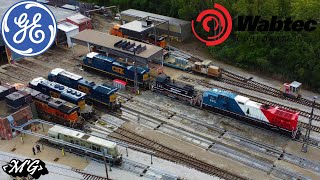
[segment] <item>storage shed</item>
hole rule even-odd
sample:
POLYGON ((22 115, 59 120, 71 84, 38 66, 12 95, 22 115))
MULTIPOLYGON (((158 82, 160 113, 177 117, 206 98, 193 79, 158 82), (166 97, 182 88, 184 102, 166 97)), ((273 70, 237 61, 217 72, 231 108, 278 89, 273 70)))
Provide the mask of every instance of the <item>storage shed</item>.
POLYGON ((73 46, 73 43, 71 41, 71 37, 78 34, 79 32, 79 27, 75 25, 65 21, 58 24, 58 31, 56 40, 58 44, 67 44, 69 48, 73 46))
POLYGON ((79 27, 79 32, 80 32, 87 29, 93 29, 92 26, 92 19, 83 15, 79 13, 76 14, 71 16, 67 18, 66 17, 66 21, 75 25, 79 27))
MULTIPOLYGON (((138 19, 145 18, 149 17, 149 19, 154 19, 154 23, 158 23, 162 20, 170 22, 169 23, 169 36, 172 36, 178 38, 178 40, 182 41, 190 37, 192 31, 191 30, 191 22, 175 18, 165 16, 151 13, 137 10, 133 9, 130 9, 120 12, 120 16, 122 24, 128 23, 138 19)), ((157 31, 157 33, 161 35, 163 34, 167 34, 168 32, 168 25, 165 23, 156 27, 157 31)))

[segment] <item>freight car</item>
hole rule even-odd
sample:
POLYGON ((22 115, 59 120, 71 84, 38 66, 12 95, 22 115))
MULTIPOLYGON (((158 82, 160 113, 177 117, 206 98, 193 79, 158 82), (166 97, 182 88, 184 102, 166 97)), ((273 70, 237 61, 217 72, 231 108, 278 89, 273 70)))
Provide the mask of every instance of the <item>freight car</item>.
POLYGON ((106 85, 108 84, 97 85, 93 82, 85 80, 83 77, 70 72, 66 71, 65 70, 60 68, 56 68, 49 73, 48 78, 48 80, 60 83, 71 88, 76 89, 83 92, 87 94, 87 98, 86 101, 95 104, 104 105, 108 107, 112 110, 117 110, 119 109, 121 105, 117 103, 116 98, 117 100, 117 95, 115 94, 117 91, 119 89, 112 86, 106 85))
POLYGON ((156 77, 155 81, 151 86, 151 90, 157 92, 161 93, 179 100, 186 101, 192 103, 192 100, 195 98, 196 94, 193 86, 188 85, 181 82, 175 81, 176 80, 171 80, 170 76, 168 76, 164 74, 161 74, 156 77))
POLYGON ((93 107, 85 105, 85 101, 87 97, 86 93, 81 92, 77 90, 70 88, 67 87, 58 83, 49 81, 41 77, 33 79, 29 84, 29 87, 38 91, 45 94, 55 98, 59 98, 68 102, 78 105, 80 108, 80 115, 86 119, 89 119, 93 117, 94 113, 93 107))
POLYGON ((183 101, 188 102, 188 104, 212 111, 237 119, 244 121, 248 123, 274 130, 290 136, 293 138, 299 138, 301 134, 298 124, 299 113, 281 108, 276 106, 270 106, 253 101, 246 97, 229 92, 216 89, 205 91, 200 94, 196 93, 193 86, 187 85, 183 83, 170 80, 170 77, 162 74, 156 78, 155 82, 151 86, 152 90, 183 101))
POLYGON ((65 126, 69 126, 74 128, 81 129, 83 128, 84 121, 82 119, 78 114, 79 112, 79 106, 76 105, 57 98, 53 98, 33 89, 29 88, 24 88, 11 94, 6 97, 7 101, 10 106, 17 108, 27 105, 31 104, 33 101, 38 114, 38 115, 48 121, 60 124, 65 126))
MULTIPOLYGON (((88 148, 95 151, 102 152, 104 151, 105 154, 111 156, 112 158, 110 161, 117 165, 121 164, 122 160, 122 157, 119 152, 117 144, 113 142, 97 137, 77 131, 60 126, 55 125, 48 130, 48 135, 49 137, 61 140, 84 147, 88 148)), ((102 159, 102 157, 96 157, 95 155, 91 155, 95 158, 99 158, 102 159)), ((57 144, 56 142, 52 142, 50 143, 57 144)), ((68 149, 72 149, 72 147, 68 147, 68 149)))
MULTIPOLYGON (((92 53, 87 54, 85 58, 83 59, 83 63, 82 65, 84 69, 90 69, 102 72, 107 74, 113 77, 127 81, 134 82, 135 72, 135 67, 118 62, 114 59, 94 52, 90 52, 92 53)), ((141 67, 137 67, 137 78, 139 85, 145 88, 148 88, 149 86, 150 79, 149 74, 150 69, 148 68, 141 67)))

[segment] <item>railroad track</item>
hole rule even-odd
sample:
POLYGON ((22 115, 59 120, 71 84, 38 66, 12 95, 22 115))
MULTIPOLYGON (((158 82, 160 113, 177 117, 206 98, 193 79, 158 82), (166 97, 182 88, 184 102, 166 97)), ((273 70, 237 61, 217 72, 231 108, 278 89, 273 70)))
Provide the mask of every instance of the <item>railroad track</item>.
POLYGON ((90 174, 82 171, 83 170, 72 168, 72 170, 82 175, 83 176, 83 180, 108 180, 107 178, 103 177, 90 174))
MULTIPOLYGON (((240 95, 247 97, 254 101, 272 106, 278 106, 285 109, 293 111, 299 112, 301 116, 308 118, 310 118, 311 114, 308 112, 304 111, 294 108, 270 101, 260 98, 250 95, 232 90, 232 89, 227 88, 217 85, 212 85, 204 81, 200 80, 190 77, 183 76, 178 78, 180 80, 201 85, 208 88, 213 88, 213 86, 222 89, 239 94, 240 95)), ((320 133, 320 127, 316 126, 311 126, 312 131, 320 133)), ((313 120, 318 121, 320 121, 320 116, 314 114, 313 116, 313 120)), ((303 128, 307 128, 308 126, 308 124, 303 122, 299 122, 303 128)))
POLYGON ((137 145, 147 149, 149 149, 155 152, 155 156, 175 162, 177 162, 188 165, 190 167, 192 167, 200 171, 226 179, 238 180, 247 179, 242 177, 212 165, 207 163, 185 154, 172 149, 168 147, 154 141, 146 138, 135 133, 125 129, 121 127, 119 127, 115 132, 114 130, 114 134, 110 135, 110 136, 114 138, 128 143, 137 145))
MULTIPOLYGON (((245 89, 253 90, 259 92, 276 97, 290 101, 300 104, 305 105, 311 107, 313 103, 313 101, 302 97, 295 99, 283 96, 281 91, 280 90, 266 85, 255 81, 249 80, 243 77, 225 70, 223 70, 222 73, 226 76, 233 79, 237 80, 238 81, 234 81, 223 78, 222 81, 223 82, 240 87, 247 88, 245 89), (240 83, 236 82, 239 81, 240 83)), ((320 105, 319 103, 315 103, 315 108, 320 109, 320 105)))
MULTIPOLYGON (((231 79, 224 78, 220 80, 222 81, 222 82, 233 85, 235 86, 244 88, 262 93, 276 97, 290 101, 307 106, 311 107, 313 103, 313 101, 302 97, 295 99, 283 96, 281 91, 280 90, 261 83, 248 79, 239 75, 223 69, 222 74, 231 79)), ((190 60, 194 62, 199 61, 204 61, 200 59, 200 58, 193 55, 185 52, 190 58, 190 60)), ((315 107, 316 109, 320 109, 320 104, 316 102, 315 107)), ((185 51, 178 50, 177 48, 171 47, 172 49, 177 50, 181 52, 185 51)))

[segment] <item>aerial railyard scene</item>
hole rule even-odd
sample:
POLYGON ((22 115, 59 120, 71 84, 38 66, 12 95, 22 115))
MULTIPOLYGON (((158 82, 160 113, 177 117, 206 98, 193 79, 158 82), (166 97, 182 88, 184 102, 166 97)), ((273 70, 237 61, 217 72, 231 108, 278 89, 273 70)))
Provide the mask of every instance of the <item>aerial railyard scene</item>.
POLYGON ((235 2, 218 1, 178 0, 153 1, 45 0, 30 1, 10 0, 0 0, 1 31, 0 44, 0 179, 67 179, 101 180, 106 179, 174 179, 178 180, 245 179, 298 179, 303 180, 320 179, 320 53, 319 4, 317 0, 304 1, 300 0, 284 1, 239 0, 235 2))

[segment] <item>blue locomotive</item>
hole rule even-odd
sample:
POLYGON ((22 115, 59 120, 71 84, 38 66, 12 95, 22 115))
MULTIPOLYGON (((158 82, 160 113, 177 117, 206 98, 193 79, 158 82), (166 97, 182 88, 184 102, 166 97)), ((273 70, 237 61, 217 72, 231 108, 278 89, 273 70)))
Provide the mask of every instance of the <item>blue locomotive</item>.
MULTIPOLYGON (((135 67, 118 62, 114 59, 100 54, 95 52, 90 52, 92 53, 87 54, 85 58, 83 59, 83 63, 82 65, 84 69, 88 69, 87 68, 102 72, 120 79, 133 82, 134 80, 135 67)), ((148 68, 141 67, 137 67, 137 74, 138 78, 137 79, 140 86, 144 87, 148 87, 149 85, 149 79, 150 81, 149 73, 150 69, 148 68)))
POLYGON ((85 80, 83 77, 60 68, 55 68, 57 69, 52 70, 50 74, 48 75, 48 79, 55 82, 60 83, 71 88, 76 89, 85 93, 88 95, 87 102, 90 101, 91 103, 104 105, 108 107, 113 110, 121 108, 120 107, 116 100, 118 96, 114 93, 116 93, 118 89, 118 88, 105 84, 100 85, 96 85, 94 82, 85 80))
POLYGON ((85 109, 85 100, 87 96, 86 93, 81 92, 77 90, 70 88, 67 87, 58 83, 49 81, 41 77, 38 77, 29 82, 29 87, 31 88, 41 92, 45 94, 55 98, 59 98, 74 104, 78 105, 80 107, 80 111, 85 109))

